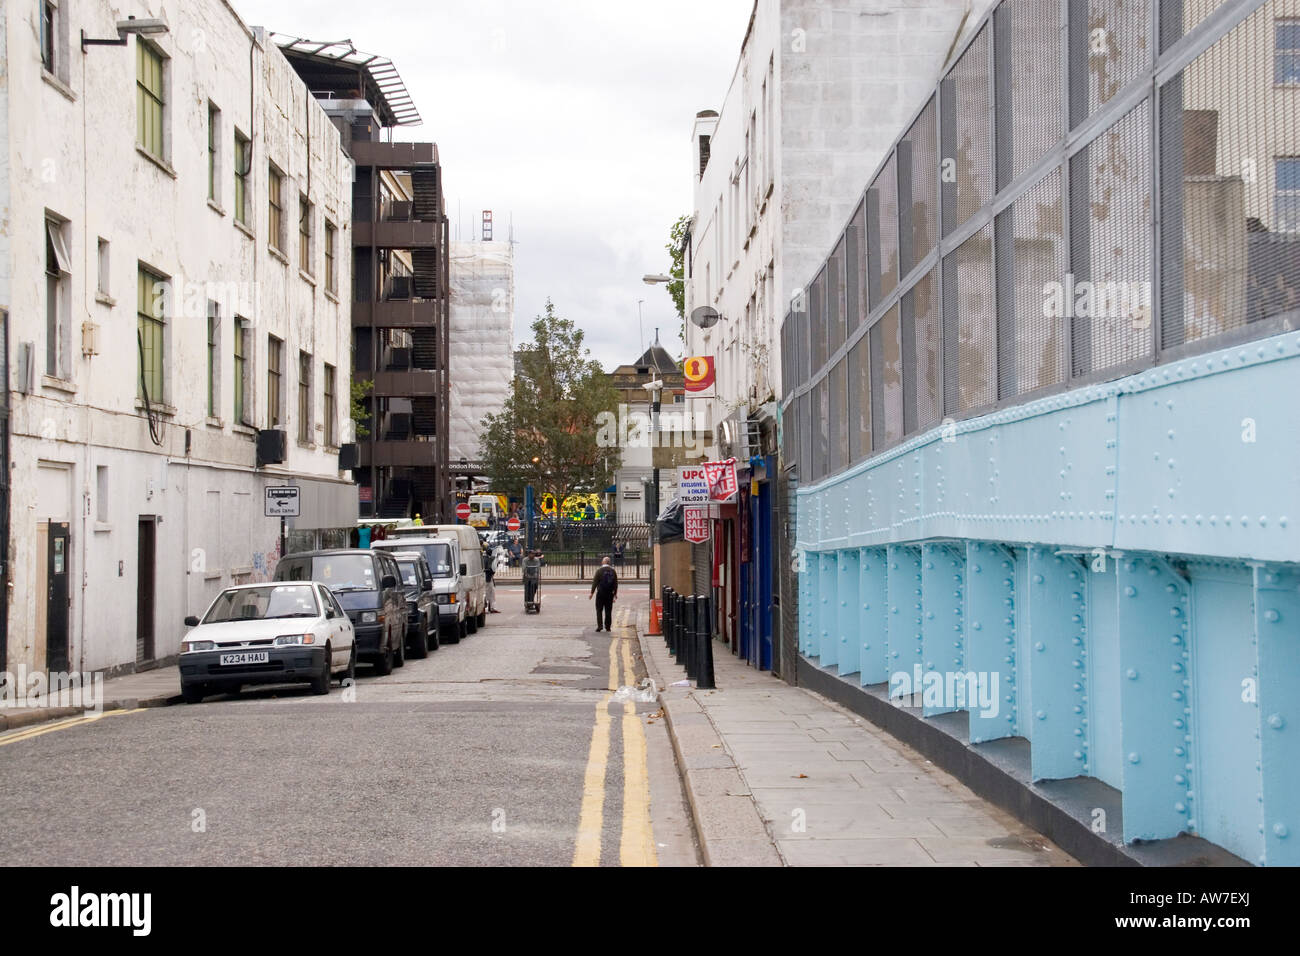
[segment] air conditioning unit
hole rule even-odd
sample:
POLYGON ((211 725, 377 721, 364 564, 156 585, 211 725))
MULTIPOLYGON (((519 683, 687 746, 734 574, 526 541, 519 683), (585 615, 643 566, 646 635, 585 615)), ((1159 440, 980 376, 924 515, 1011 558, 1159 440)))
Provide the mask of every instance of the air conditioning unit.
POLYGON ((264 429, 257 432, 257 467, 272 464, 281 464, 287 459, 287 436, 285 431, 281 429, 264 429))

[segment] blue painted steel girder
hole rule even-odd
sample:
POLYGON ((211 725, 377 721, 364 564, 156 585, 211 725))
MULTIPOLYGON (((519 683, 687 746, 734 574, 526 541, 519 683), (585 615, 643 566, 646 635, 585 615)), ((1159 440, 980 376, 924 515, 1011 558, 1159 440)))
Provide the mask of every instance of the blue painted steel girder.
POLYGON ((838 551, 837 559, 836 599, 838 607, 835 637, 837 644, 836 654, 839 675, 847 675, 859 672, 860 626, 859 601, 858 596, 860 574, 858 549, 838 551))
POLYGON ((1082 565, 1075 556, 1055 554, 1051 549, 1035 546, 1028 550, 1029 586, 1022 619, 1028 628, 1029 674, 1032 685, 1033 713, 1025 721, 1031 743, 1031 770, 1034 780, 1068 778, 1088 773, 1087 692, 1086 604, 1082 565))
POLYGON ((970 741, 976 743, 1018 735, 1017 715, 1016 622, 1015 554, 998 543, 968 541, 967 548, 965 601, 966 666, 976 673, 989 675, 989 685, 993 684, 993 675, 997 675, 996 689, 997 713, 984 715, 978 708, 970 711, 970 741))
POLYGON ((860 552, 859 563, 860 641, 859 662, 861 683, 865 685, 887 682, 890 674, 889 655, 889 611, 887 581, 888 554, 885 548, 863 548, 860 552))
POLYGON ((1255 568, 1255 604, 1259 678, 1258 690, 1264 843, 1264 861, 1269 865, 1300 866, 1300 571, 1293 566, 1267 565, 1255 568))
POLYGON ((837 642, 834 636, 838 628, 838 601, 836 593, 836 554, 822 551, 818 556, 817 575, 818 580, 817 615, 815 641, 817 655, 823 668, 837 663, 837 642))
POLYGON ((922 628, 922 585, 920 548, 900 545, 890 545, 887 550, 887 591, 889 607, 888 642, 888 665, 891 697, 912 693, 916 674, 920 674, 923 663, 922 628), (900 674, 906 677, 905 685, 896 685, 895 676, 900 674))
POLYGON ((962 620, 965 567, 965 549, 948 543, 925 543, 921 550, 922 571, 923 715, 928 716, 967 708, 962 620))
POLYGON ((1125 841, 1168 838, 1195 828, 1193 775, 1192 714, 1188 668, 1190 663, 1189 630, 1190 583, 1161 557, 1126 555, 1118 561, 1117 599, 1121 678, 1120 701, 1123 762, 1123 817, 1125 841))

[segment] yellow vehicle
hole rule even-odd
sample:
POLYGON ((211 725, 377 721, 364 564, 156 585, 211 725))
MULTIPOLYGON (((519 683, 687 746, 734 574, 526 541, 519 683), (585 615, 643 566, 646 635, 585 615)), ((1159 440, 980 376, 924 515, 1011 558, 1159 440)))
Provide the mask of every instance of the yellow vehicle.
MULTIPOLYGON (((572 521, 593 520, 605 517, 600 496, 596 494, 570 494, 563 499, 561 510, 564 519, 572 521)), ((541 499, 541 513, 548 517, 556 517, 556 498, 552 493, 545 493, 541 499)))

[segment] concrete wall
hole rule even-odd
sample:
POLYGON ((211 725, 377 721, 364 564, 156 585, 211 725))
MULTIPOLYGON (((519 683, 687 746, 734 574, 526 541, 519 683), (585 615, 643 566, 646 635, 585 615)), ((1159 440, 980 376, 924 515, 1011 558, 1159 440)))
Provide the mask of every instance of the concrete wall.
POLYGON ((950 51, 991 6, 990 0, 929 0, 907 3, 878 0, 757 0, 749 32, 718 117, 704 125, 711 134, 709 163, 701 178, 698 165, 698 129, 692 139, 692 174, 696 197, 686 310, 711 304, 724 318, 709 331, 687 325, 687 354, 715 354, 718 362, 718 400, 708 403, 711 425, 743 405, 754 409, 772 394, 781 395, 779 329, 794 292, 809 279, 861 199, 862 188, 903 126, 933 87, 950 51))
MULTIPOLYGON (((77 31, 110 38, 121 12, 103 1, 59 5, 65 22, 53 77, 41 70, 36 4, 6 4, 8 96, 12 135, 4 150, 15 184, 2 231, 12 242, 4 261, 12 271, 11 361, 30 343, 35 374, 30 396, 12 392, 13 461, 9 665, 40 666, 45 660, 42 529, 50 521, 70 522, 70 642, 73 667, 131 667, 135 662, 138 518, 159 518, 155 608, 156 658, 176 653, 186 613, 198 613, 221 585, 266 577, 278 553, 278 521, 262 517, 262 486, 296 480, 342 484, 335 447, 324 446, 324 365, 334 366, 338 441, 349 441, 350 326, 347 306, 324 288, 324 220, 337 224, 337 289, 350 290, 350 161, 340 148, 338 132, 279 52, 217 0, 176 5, 147 4, 136 16, 166 16, 171 31, 152 40, 167 58, 164 162, 157 162, 136 147, 136 46, 78 48, 77 31), (137 397, 137 272, 141 263, 171 278, 173 293, 165 319, 165 388, 154 437, 137 397), (45 372, 44 220, 49 213, 62 218, 71 256, 67 366, 54 378, 45 372), (255 469, 255 429, 267 426, 267 335, 283 340, 282 394, 289 457, 283 465, 255 469), (249 228, 233 222, 234 128, 253 140, 249 228), (236 314, 248 322, 247 427, 234 421, 233 358, 236 314), (268 162, 284 172, 285 254, 268 249, 268 162), (207 301, 220 306, 217 415, 207 407, 207 301), (313 202, 314 249, 309 275, 298 270, 298 194, 313 202), (311 354, 311 408, 306 441, 298 440, 298 351, 311 354), (218 196, 208 201, 208 103, 219 107, 218 196), (107 281, 99 283, 99 239, 109 241, 107 281), (93 327, 95 351, 83 352, 82 323, 93 327)), ((355 521, 355 496, 323 519, 341 525, 355 521)))

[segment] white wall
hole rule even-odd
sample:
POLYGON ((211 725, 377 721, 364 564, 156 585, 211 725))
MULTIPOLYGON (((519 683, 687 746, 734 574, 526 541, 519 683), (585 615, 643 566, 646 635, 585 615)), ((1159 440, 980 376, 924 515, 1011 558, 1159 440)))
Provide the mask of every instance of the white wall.
POLYGON ((724 316, 711 330, 702 331, 688 323, 686 354, 714 354, 718 360, 718 400, 709 403, 712 425, 740 406, 755 407, 780 390, 779 329, 793 294, 827 255, 859 201, 873 171, 936 82, 948 53, 993 4, 988 0, 757 0, 748 36, 713 131, 710 160, 702 178, 698 173, 697 140, 693 135, 691 174, 696 188, 690 274, 687 284, 687 312, 707 303, 724 316))
MULTIPOLYGON (((6 263, 12 270, 11 358, 28 342, 35 352, 35 385, 31 395, 12 394, 13 462, 9 664, 44 664, 45 635, 36 628, 39 570, 46 558, 35 546, 38 523, 65 519, 71 523, 71 647, 73 667, 127 667, 135 661, 137 517, 160 516, 155 620, 158 658, 176 653, 185 614, 198 612, 221 585, 267 576, 278 551, 278 521, 262 518, 261 487, 294 479, 341 482, 336 447, 324 446, 323 365, 335 366, 338 440, 351 440, 347 398, 351 364, 349 307, 324 289, 324 217, 338 225, 336 256, 339 293, 350 295, 350 161, 340 148, 337 131, 274 45, 267 45, 219 0, 143 4, 132 11, 139 17, 163 16, 171 31, 153 39, 166 56, 166 163, 158 164, 136 148, 136 46, 78 48, 77 35, 110 37, 122 12, 102 1, 60 3, 66 81, 42 75, 36 4, 5 4, 10 138, 3 149, 15 182, 1 231, 11 237, 6 263), (157 446, 137 402, 137 266, 142 262, 172 278, 175 292, 166 323, 166 409, 157 446), (283 465, 254 469, 254 431, 233 421, 234 314, 250 321, 248 422, 266 427, 267 335, 284 340, 282 382, 289 457, 283 465), (45 377, 44 221, 47 211, 65 219, 71 257, 70 363, 65 381, 45 377), (234 127, 253 137, 249 231, 233 223, 234 127), (284 171, 285 257, 277 257, 266 248, 268 160, 284 171), (221 306, 218 414, 207 415, 207 300, 221 306), (298 263, 298 193, 314 202, 314 277, 300 274, 298 263), (298 350, 312 355, 310 428, 307 442, 298 441, 298 350), (208 101, 220 108, 218 202, 207 201, 208 101), (108 295, 97 292, 98 238, 110 242, 108 295), (97 355, 84 355, 82 322, 97 325, 97 355), (105 502, 98 493, 100 468, 107 468, 105 502)), ((355 521, 355 507, 335 515, 339 525, 355 521)))
POLYGON ((514 281, 513 246, 507 241, 452 240, 449 251, 449 369, 450 409, 449 459, 454 463, 462 457, 472 460, 481 460, 480 440, 484 415, 499 413, 508 397, 514 372, 513 347, 514 281))

